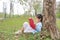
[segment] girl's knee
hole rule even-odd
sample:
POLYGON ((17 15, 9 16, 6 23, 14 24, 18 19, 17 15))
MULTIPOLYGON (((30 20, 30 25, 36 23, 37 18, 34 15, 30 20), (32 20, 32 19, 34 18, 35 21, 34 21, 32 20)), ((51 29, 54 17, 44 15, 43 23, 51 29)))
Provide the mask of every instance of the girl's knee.
POLYGON ((30 24, 28 22, 24 22, 23 26, 28 26, 30 24))
POLYGON ((28 22, 24 22, 23 26, 24 25, 30 24, 28 22))

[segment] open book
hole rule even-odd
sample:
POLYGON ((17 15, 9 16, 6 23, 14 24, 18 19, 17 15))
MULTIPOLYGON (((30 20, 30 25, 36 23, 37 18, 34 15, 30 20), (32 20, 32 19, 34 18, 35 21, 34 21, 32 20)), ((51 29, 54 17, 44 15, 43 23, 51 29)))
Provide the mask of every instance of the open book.
POLYGON ((31 28, 32 27, 35 31, 36 27, 32 18, 29 18, 29 23, 31 28))

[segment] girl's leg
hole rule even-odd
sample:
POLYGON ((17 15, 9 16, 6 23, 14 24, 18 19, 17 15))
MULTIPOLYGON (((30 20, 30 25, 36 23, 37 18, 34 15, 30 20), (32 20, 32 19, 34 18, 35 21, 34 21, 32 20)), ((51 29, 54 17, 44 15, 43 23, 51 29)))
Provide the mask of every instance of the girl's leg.
POLYGON ((23 25, 23 27, 19 30, 16 32, 14 33, 17 34, 23 34, 21 33, 25 31, 23 30, 25 30, 28 25, 29 27, 29 23, 28 22, 24 22, 23 25))
POLYGON ((21 36, 22 33, 22 36, 25 29, 28 25, 28 22, 24 22, 23 27, 19 30, 16 32, 15 31, 15 36, 16 40, 18 40, 19 36, 21 36))

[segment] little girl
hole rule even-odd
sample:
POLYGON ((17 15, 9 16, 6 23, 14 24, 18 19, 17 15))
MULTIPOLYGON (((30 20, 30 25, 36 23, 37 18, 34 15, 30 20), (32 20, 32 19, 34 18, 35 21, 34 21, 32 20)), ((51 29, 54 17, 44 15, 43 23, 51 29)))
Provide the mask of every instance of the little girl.
POLYGON ((37 14, 36 17, 36 19, 35 19, 37 23, 35 25, 33 19, 31 18, 29 18, 29 24, 28 22, 24 22, 23 27, 19 30, 16 32, 14 33, 17 34, 22 34, 22 32, 27 33, 31 33, 35 34, 36 32, 40 32, 42 27, 42 23, 43 17, 41 14, 37 14))

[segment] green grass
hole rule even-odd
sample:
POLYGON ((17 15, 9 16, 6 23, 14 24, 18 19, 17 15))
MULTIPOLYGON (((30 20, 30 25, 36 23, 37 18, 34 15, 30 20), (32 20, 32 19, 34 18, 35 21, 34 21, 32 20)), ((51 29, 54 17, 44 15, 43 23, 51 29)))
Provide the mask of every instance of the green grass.
POLYGON ((59 30, 60 30, 60 19, 57 19, 56 23, 59 30))
MULTIPOLYGON (((1 39, 1 38, 4 38, 4 40, 7 40, 10 39, 10 40, 14 40, 14 37, 13 37, 14 35, 12 35, 16 31, 20 29, 25 21, 28 21, 28 19, 29 17, 26 16, 18 16, 18 17, 16 16, 16 17, 8 18, 2 21, 0 21, 0 36, 2 36, 3 35, 3 37, 0 38, 0 40, 3 40, 3 39, 1 39), (1 35, 1 34, 3 34, 1 35)), ((57 26, 60 29, 60 19, 57 19, 56 23, 57 23, 57 26)), ((24 40, 23 37, 21 37, 21 40, 24 40)), ((33 40, 33 39, 32 40, 33 40)))
POLYGON ((13 32, 19 29, 20 27, 21 29, 21 25, 22 27, 23 22, 27 21, 27 17, 21 17, 23 16, 20 17, 8 18, 2 21, 0 21, 0 31, 9 32, 7 33, 13 32))
POLYGON ((2 13, 0 13, 0 18, 4 17, 4 14, 2 13))
POLYGON ((60 18, 60 13, 57 13, 56 16, 58 18, 60 18))

